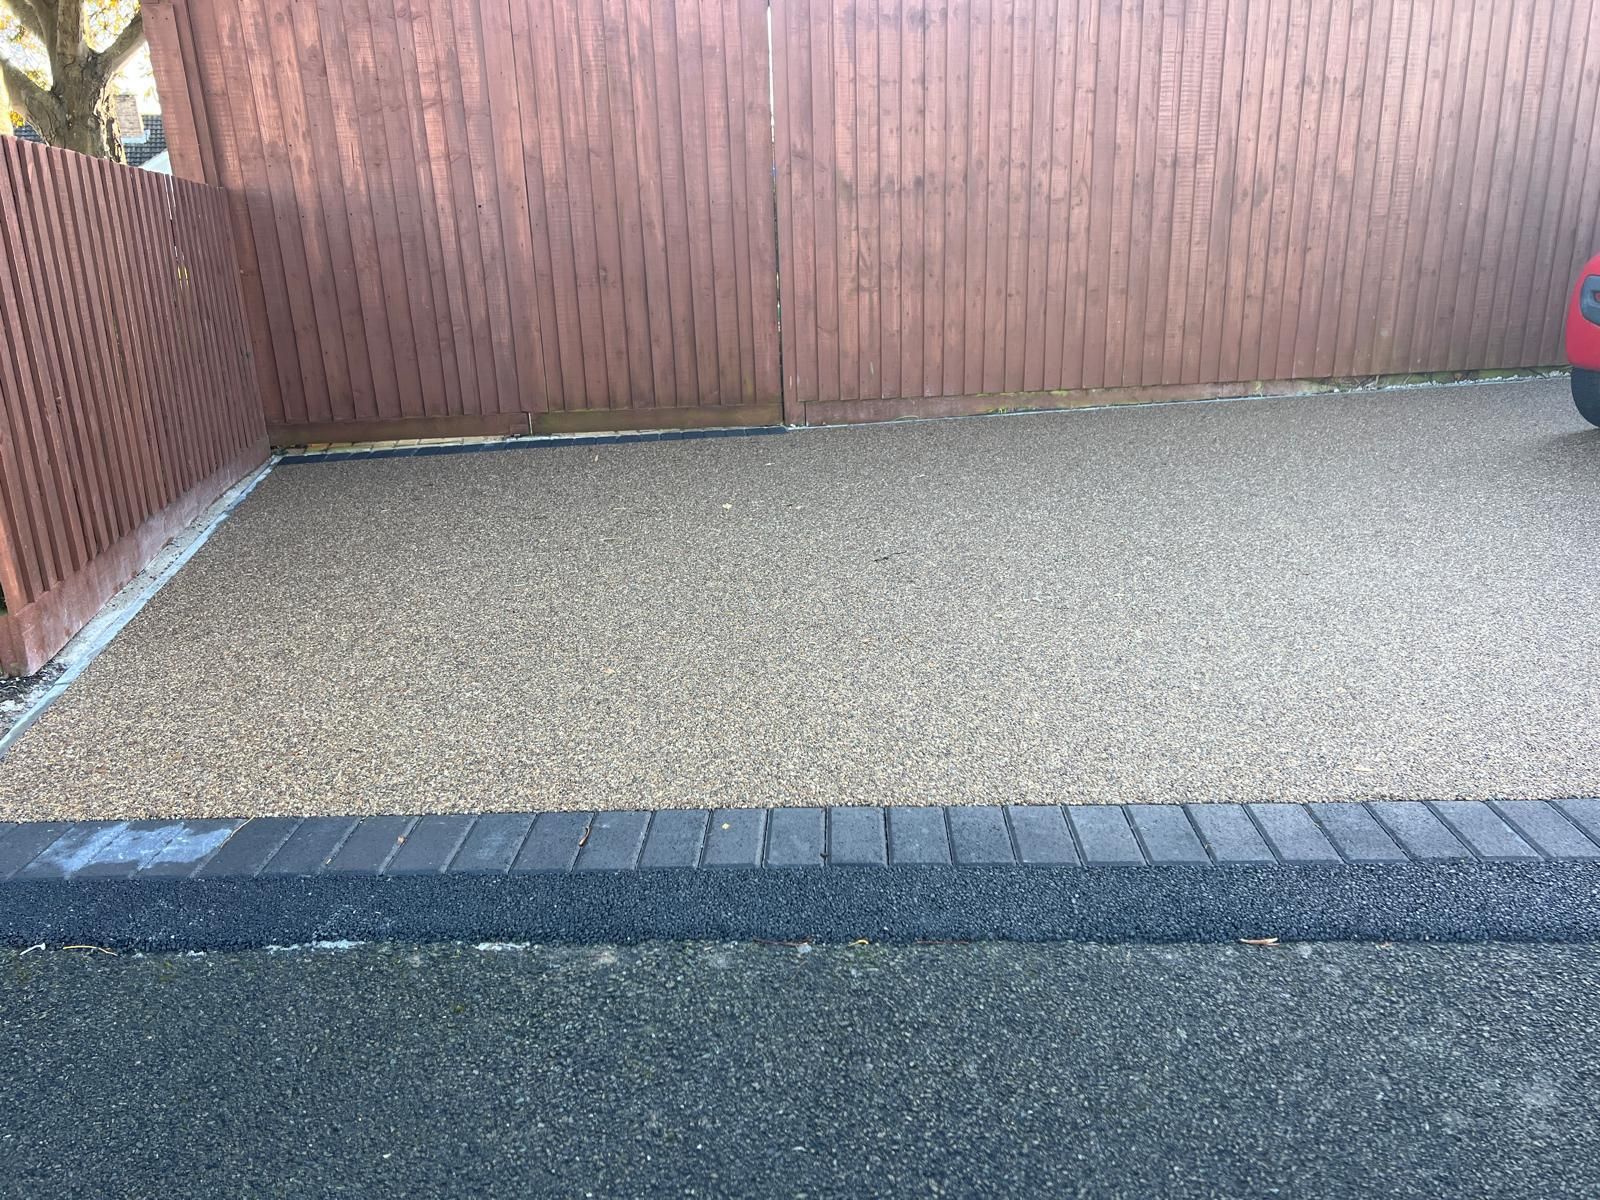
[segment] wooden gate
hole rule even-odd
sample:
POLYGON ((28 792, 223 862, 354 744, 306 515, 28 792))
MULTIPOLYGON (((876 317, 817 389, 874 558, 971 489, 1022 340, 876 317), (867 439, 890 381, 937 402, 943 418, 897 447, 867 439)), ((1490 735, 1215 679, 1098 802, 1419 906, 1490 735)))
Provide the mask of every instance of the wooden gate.
POLYGON ((145 0, 176 172, 228 188, 269 427, 276 442, 663 425, 767 423, 779 419, 776 271, 765 0, 145 0))
POLYGON ((1560 362, 1561 313, 1571 275, 1600 242, 1599 6, 1588 0, 772 0, 786 413, 795 423, 1230 392, 1252 382, 1544 365, 1560 362))

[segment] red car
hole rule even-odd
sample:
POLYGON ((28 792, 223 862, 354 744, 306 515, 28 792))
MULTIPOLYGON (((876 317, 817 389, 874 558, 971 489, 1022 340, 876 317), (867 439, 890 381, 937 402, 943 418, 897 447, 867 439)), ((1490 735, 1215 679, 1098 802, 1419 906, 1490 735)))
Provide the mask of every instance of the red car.
POLYGON ((1566 324, 1567 357, 1571 365, 1571 387, 1576 406, 1581 415, 1592 424, 1600 426, 1600 254, 1586 264, 1572 297, 1566 324))

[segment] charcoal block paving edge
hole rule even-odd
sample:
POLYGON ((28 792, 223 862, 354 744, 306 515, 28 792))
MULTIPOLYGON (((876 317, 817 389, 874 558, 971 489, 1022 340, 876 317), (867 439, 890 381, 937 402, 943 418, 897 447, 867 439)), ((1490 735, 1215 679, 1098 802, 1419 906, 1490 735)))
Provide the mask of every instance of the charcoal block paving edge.
POLYGON ((1360 805, 1088 806, 671 810, 653 813, 484 814, 450 819, 392 816, 0 824, 0 940, 13 945, 68 939, 153 948, 206 948, 334 938, 527 938, 552 941, 630 941, 657 937, 962 938, 1201 940, 1241 937, 1588 940, 1600 936, 1600 839, 1584 820, 1594 802, 1521 801, 1487 805, 1416 801, 1360 805))

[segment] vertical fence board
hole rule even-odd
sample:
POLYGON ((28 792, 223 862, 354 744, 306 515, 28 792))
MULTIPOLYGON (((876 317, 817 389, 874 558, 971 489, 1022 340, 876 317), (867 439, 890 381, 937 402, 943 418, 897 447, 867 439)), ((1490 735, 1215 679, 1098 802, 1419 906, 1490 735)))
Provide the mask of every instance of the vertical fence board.
POLYGON ((489 341, 495 392, 502 408, 520 397, 510 292, 501 223, 498 178, 494 152, 493 120, 482 52, 482 33, 475 7, 444 4, 456 53, 454 79, 459 90, 472 199, 476 209, 476 230, 483 267, 484 308, 486 316, 483 332, 489 341))
POLYGON ((623 265, 622 295, 627 346, 629 404, 634 396, 649 397, 655 385, 643 228, 644 221, 636 133, 639 119, 630 85, 629 52, 623 0, 604 0, 601 17, 607 109, 612 139, 614 190, 617 213, 618 254, 623 265))
MULTIPOLYGON (((563 125, 555 85, 554 44, 549 23, 520 4, 509 7, 510 53, 515 75, 506 75, 500 57, 484 65, 492 99, 490 114, 501 164, 500 230, 508 240, 500 252, 508 259, 510 341, 515 344, 521 392, 501 398, 500 411, 547 411, 567 404, 569 388, 576 397, 585 395, 586 378, 578 340, 577 289, 572 267, 570 203, 563 183, 564 169, 546 165, 559 162, 563 125), (504 126, 505 119, 520 112, 524 134, 504 126), (558 263, 553 248, 567 246, 566 258, 558 263), (552 229, 559 220, 561 233, 552 229)), ((485 26, 486 44, 494 41, 500 28, 498 6, 493 24, 485 26)))
MULTIPOLYGON (((1033 68, 1030 72, 1030 131, 1023 180, 1027 195, 1027 218, 1020 303, 1024 330, 1020 370, 1021 388, 1037 391, 1044 385, 1044 327, 1047 304, 1046 268, 1048 263, 1051 156, 1053 144, 1053 105, 1057 2, 1046 0, 1037 13, 1033 39, 1033 68)), ((930 303, 939 304, 943 287, 930 288, 930 303)), ((926 394, 937 395, 942 389, 934 388, 926 394)), ((930 42, 939 34, 930 30, 930 42)))
MULTIPOLYGON (((1011 63, 1015 40, 1012 34, 1017 0, 997 0, 986 6, 989 45, 988 134, 984 175, 989 219, 982 228, 986 243, 982 324, 979 333, 982 361, 982 389, 987 392, 1004 391, 1007 244, 1010 214, 1009 193, 1012 92, 1016 82, 1011 63)), ((916 236, 908 215, 896 225, 903 230, 902 243, 916 236)), ((902 335, 915 340, 915 331, 897 329, 902 335)), ((914 394, 908 386, 902 394, 914 394)), ((903 134, 896 138, 903 144, 903 134)))
MULTIPOLYGON (((964 313, 962 393, 974 393, 982 391, 984 351, 983 320, 987 258, 988 225, 981 218, 986 211, 985 171, 990 145, 987 115, 990 83, 990 5, 984 0, 969 0, 962 37, 970 47, 969 80, 968 150, 963 195, 966 258, 963 276, 964 313)), ((880 213, 885 228, 892 217, 894 205, 890 196, 882 195, 880 213)), ((877 136, 885 144, 891 132, 880 123, 877 136)), ((886 5, 878 5, 877 24, 882 29, 886 5)))
POLYGON ((779 313, 773 116, 771 89, 771 59, 768 33, 769 9, 765 3, 741 1, 738 6, 739 54, 743 65, 736 111, 742 109, 742 147, 747 175, 743 219, 750 232, 748 256, 753 374, 748 400, 753 406, 777 401, 780 393, 779 333, 772 315, 779 313))
POLYGON ((858 157, 857 146, 859 106, 854 93, 863 76, 858 60, 859 35, 856 17, 858 5, 849 2, 835 17, 830 72, 835 89, 840 93, 832 107, 831 135, 838 178, 834 193, 837 260, 836 267, 840 299, 838 318, 839 396, 847 400, 860 398, 860 340, 858 336, 860 298, 865 290, 860 277, 860 231, 858 157))
MULTIPOLYGON (((927 0, 910 0, 901 29, 900 95, 903 124, 900 142, 901 163, 898 177, 906 215, 900 227, 899 271, 901 304, 898 327, 901 356, 900 379, 904 395, 921 395, 926 356, 923 320, 926 307, 925 286, 925 260, 929 247, 925 207, 926 81, 924 54, 927 19, 927 0)), ((819 374, 824 381, 829 380, 831 368, 822 357, 819 346, 819 374)), ((834 81, 830 75, 818 84, 821 89, 831 97, 834 81)), ((818 163, 818 177, 832 179, 826 163, 818 163)), ((825 282, 819 271, 819 301, 827 308, 822 292, 825 282)), ((837 241, 838 230, 830 230, 830 238, 837 241)))
MULTIPOLYGON (((902 257, 903 225, 910 215, 904 212, 904 142, 903 114, 905 14, 901 5, 887 7, 880 25, 878 46, 879 66, 878 127, 880 132, 883 206, 881 230, 882 260, 879 347, 881 373, 879 396, 911 395, 902 385, 903 358, 901 337, 903 282, 902 257)), ((812 322, 803 305, 806 297, 797 295, 795 318, 804 329, 812 322)), ((801 136, 802 123, 799 112, 789 128, 796 137, 801 136)), ((815 394, 802 390, 802 397, 820 400, 826 393, 819 388, 815 394)), ((804 231, 798 240, 809 241, 809 230, 804 231)), ((825 165, 813 163, 812 171, 825 169, 825 165)), ((820 368, 812 366, 815 379, 820 368)))
POLYGON ((440 330, 444 345, 446 391, 452 413, 483 413, 484 401, 478 393, 473 330, 465 292, 461 250, 450 170, 452 163, 451 146, 445 126, 440 57, 428 3, 419 0, 398 21, 397 32, 408 81, 414 86, 407 101, 411 114, 414 159, 422 192, 431 267, 440 306, 440 330))
MULTIPOLYGON (((944 66, 942 194, 943 246, 940 294, 943 327, 939 330, 943 360, 938 393, 955 394, 961 392, 966 353, 964 299, 968 233, 967 191, 964 179, 971 131, 967 118, 971 97, 970 0, 950 0, 938 35, 945 58, 944 66)), ((864 234, 858 252, 868 261, 875 259, 875 251, 864 234)), ((872 209, 875 196, 858 196, 858 207, 872 209)), ((870 294, 860 299, 864 309, 872 307, 870 294)))

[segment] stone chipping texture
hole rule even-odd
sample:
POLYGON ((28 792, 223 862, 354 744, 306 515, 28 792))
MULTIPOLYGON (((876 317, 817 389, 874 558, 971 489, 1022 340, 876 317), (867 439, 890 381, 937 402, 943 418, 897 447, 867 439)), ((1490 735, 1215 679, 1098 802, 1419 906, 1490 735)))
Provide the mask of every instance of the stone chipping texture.
POLYGON ((1556 797, 1600 794, 1600 438, 1574 414, 1562 379, 1449 388, 803 431, 780 436, 304 465, 277 469, 0 764, 0 819, 803 805, 1556 797))

